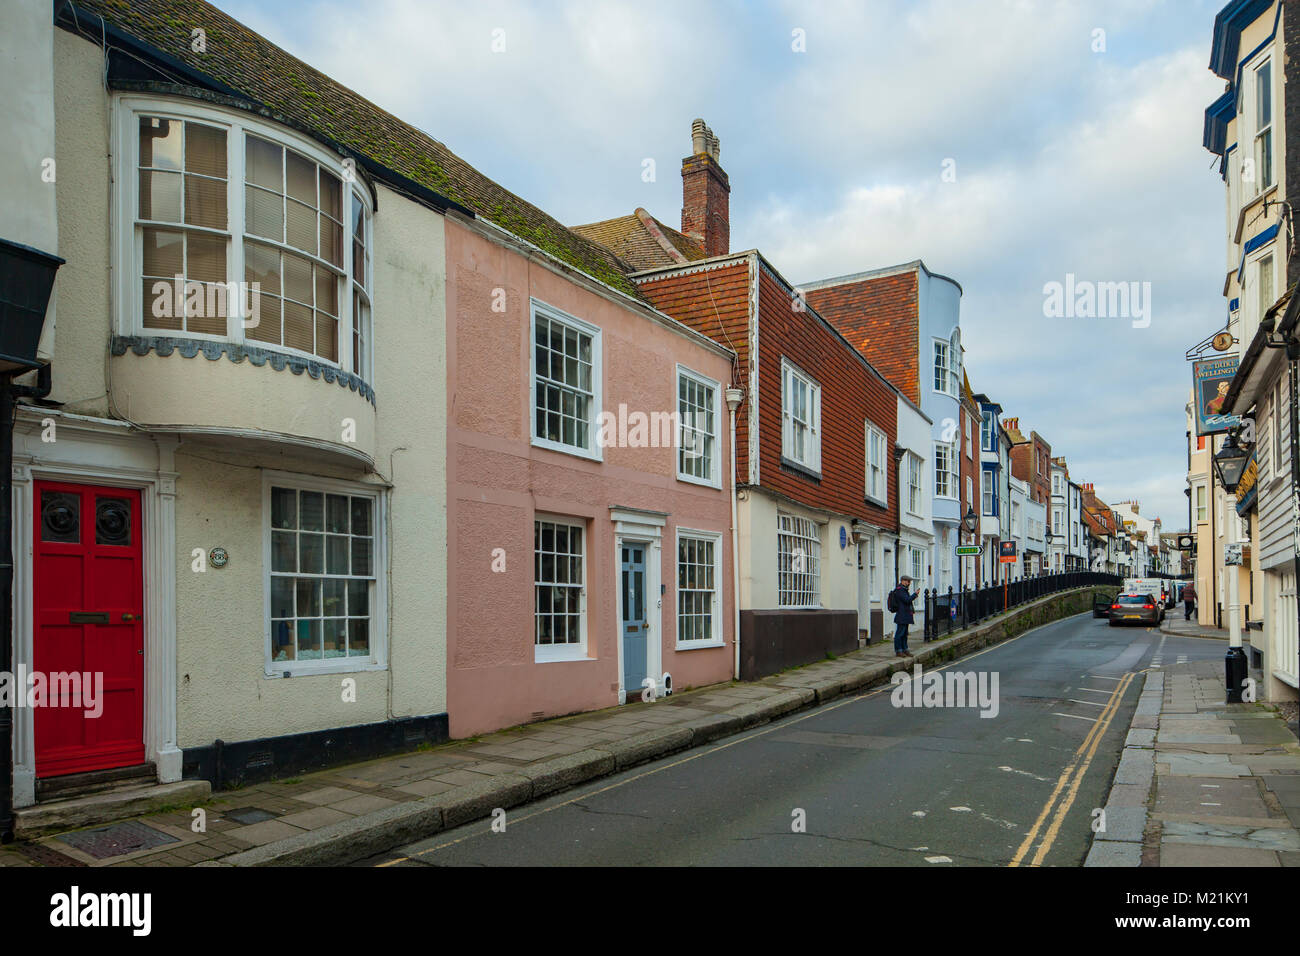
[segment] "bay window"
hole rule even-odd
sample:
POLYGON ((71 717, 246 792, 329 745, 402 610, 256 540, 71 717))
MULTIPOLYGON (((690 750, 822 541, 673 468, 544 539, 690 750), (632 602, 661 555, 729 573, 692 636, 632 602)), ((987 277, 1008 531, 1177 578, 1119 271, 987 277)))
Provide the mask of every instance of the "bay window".
POLYGON ((124 97, 121 102, 121 187, 117 200, 122 222, 131 224, 116 243, 119 317, 116 328, 123 334, 164 334, 223 341, 299 355, 371 379, 371 207, 351 168, 337 155, 304 136, 244 114, 195 103, 124 97))

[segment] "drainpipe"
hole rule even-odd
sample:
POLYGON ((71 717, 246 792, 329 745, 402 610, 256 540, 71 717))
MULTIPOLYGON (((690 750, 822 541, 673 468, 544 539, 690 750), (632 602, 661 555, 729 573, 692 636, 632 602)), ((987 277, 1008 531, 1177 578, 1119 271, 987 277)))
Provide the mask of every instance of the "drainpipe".
MULTIPOLYGON (((47 364, 40 367, 36 386, 15 386, 10 375, 0 376, 0 674, 12 674, 13 626, 12 470, 13 436, 17 397, 44 398, 50 394, 52 381, 51 367, 47 364)), ((9 706, 0 709, 0 843, 10 843, 13 838, 13 765, 12 712, 9 706)))
POLYGON ((744 399, 744 391, 735 387, 726 389, 726 401, 729 409, 730 427, 730 473, 732 477, 733 489, 731 496, 731 543, 733 576, 733 640, 734 650, 733 679, 740 680, 740 646, 739 563, 736 476, 737 463, 736 442, 736 411, 744 399))

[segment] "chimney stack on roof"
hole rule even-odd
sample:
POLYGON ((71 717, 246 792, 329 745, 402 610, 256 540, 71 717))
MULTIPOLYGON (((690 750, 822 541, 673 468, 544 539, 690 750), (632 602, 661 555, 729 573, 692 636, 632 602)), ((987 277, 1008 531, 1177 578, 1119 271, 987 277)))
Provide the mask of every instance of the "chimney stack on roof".
POLYGON ((682 220, 682 232, 700 241, 708 257, 724 255, 729 251, 729 179, 719 164, 720 143, 717 137, 701 118, 692 122, 692 155, 682 160, 683 195, 682 220))

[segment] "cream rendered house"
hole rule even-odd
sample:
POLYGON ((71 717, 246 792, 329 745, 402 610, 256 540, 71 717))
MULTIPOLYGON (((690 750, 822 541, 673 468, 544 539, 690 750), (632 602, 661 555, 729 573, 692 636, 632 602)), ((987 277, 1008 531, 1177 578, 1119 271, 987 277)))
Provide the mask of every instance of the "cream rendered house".
POLYGON ((444 219, 432 199, 415 199, 319 134, 195 74, 183 75, 139 34, 130 45, 109 19, 109 42, 135 58, 106 56, 98 17, 65 15, 52 26, 49 4, 25 0, 0 19, 32 33, 37 60, 4 80, 7 94, 29 93, 52 129, 57 175, 44 182, 40 165, 22 168, 16 190, 49 202, 66 264, 56 277, 57 326, 45 334, 53 388, 45 402, 19 408, 14 446, 15 668, 50 671, 73 666, 104 673, 104 714, 93 720, 69 711, 16 710, 14 793, 17 807, 37 803, 50 780, 91 771, 166 783, 196 777, 222 783, 446 734, 444 219))

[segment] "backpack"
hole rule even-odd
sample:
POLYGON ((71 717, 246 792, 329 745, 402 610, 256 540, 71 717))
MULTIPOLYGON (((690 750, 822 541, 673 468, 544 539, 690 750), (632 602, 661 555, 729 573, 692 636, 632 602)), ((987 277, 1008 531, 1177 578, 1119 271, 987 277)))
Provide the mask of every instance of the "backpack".
POLYGON ((891 590, 888 595, 887 600, 887 608, 889 612, 897 613, 898 609, 896 590, 891 590))

